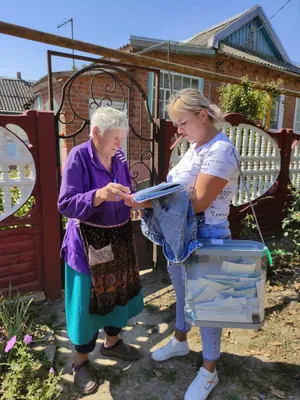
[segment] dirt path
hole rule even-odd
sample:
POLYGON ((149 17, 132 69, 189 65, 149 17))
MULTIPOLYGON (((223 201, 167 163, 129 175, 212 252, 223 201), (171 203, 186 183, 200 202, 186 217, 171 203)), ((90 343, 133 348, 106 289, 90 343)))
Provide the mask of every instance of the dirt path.
MULTIPOLYGON (((279 399, 300 400, 300 293, 299 274, 300 268, 295 267, 293 276, 285 272, 281 275, 277 275, 275 280, 268 284, 266 296, 266 324, 260 331, 224 329, 222 341, 222 357, 218 364, 220 383, 208 399, 215 400, 274 400, 279 399)), ((186 357, 173 359, 160 364, 151 361, 149 353, 166 342, 172 334, 175 315, 175 297, 172 288, 163 283, 156 272, 147 271, 142 275, 145 295, 145 311, 136 318, 132 319, 123 334, 124 339, 142 349, 143 357, 139 362, 131 363, 106 359, 99 355, 99 347, 104 334, 100 332, 97 347, 92 356, 100 383, 97 393, 88 397, 89 400, 178 400, 183 399, 185 391, 197 372, 201 363, 201 340, 197 328, 193 328, 189 335, 189 341, 192 352, 186 357)), ((70 366, 72 358, 72 347, 67 337, 65 326, 56 330, 57 349, 56 366, 64 365, 64 392, 60 398, 64 400, 73 400, 81 398, 71 384, 70 366)), ((53 324, 57 326, 64 324, 63 306, 61 301, 50 306, 49 312, 58 319, 53 324)))

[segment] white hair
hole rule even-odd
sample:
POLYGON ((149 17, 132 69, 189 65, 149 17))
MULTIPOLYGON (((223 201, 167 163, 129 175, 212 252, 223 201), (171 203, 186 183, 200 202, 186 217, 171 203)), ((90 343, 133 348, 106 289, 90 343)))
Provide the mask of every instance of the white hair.
POLYGON ((89 135, 91 139, 93 136, 93 128, 96 127, 99 129, 101 136, 106 131, 110 129, 120 129, 125 130, 127 135, 129 128, 129 124, 127 114, 112 107, 98 107, 94 112, 91 119, 90 128, 90 133, 89 135))

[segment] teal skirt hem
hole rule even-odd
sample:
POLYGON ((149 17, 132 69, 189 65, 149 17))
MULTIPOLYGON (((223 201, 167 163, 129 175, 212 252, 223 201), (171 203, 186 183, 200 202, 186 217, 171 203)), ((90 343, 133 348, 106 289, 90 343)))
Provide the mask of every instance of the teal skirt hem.
POLYGON ((73 344, 78 345, 83 345, 89 343, 98 330, 106 326, 110 326, 122 328, 126 326, 129 319, 137 315, 142 311, 144 306, 142 290, 124 306, 115 306, 112 312, 106 315, 90 314, 89 308, 91 285, 91 276, 86 274, 80 273, 73 269, 66 263, 65 266, 65 302, 67 329, 69 337, 73 344))

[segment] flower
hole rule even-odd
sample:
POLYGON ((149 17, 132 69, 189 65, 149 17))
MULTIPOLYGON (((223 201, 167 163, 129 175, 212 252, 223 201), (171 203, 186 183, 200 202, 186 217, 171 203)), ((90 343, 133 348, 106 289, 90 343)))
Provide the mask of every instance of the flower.
POLYGON ((55 373, 53 367, 51 367, 49 371, 50 374, 54 374, 55 373))
POLYGON ((6 352, 4 353, 8 353, 14 346, 16 342, 16 336, 13 336, 7 343, 4 351, 6 352))
POLYGON ((31 336, 27 334, 24 338, 23 342, 27 345, 29 345, 32 341, 32 336, 31 336))

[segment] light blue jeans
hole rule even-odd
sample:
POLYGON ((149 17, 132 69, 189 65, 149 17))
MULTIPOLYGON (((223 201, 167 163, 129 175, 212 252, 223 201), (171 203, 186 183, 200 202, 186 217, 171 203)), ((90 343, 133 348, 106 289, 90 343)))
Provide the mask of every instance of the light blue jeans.
MULTIPOLYGON (((172 282, 176 296, 176 329, 182 332, 189 332, 191 329, 191 325, 186 322, 184 310, 185 302, 185 284, 184 280, 185 272, 185 265, 169 263, 168 265, 168 269, 172 282)), ((202 344, 203 348, 202 351, 203 359, 211 361, 217 360, 220 356, 220 351, 222 328, 217 328, 201 327, 200 331, 202 339, 202 344)), ((230 239, 231 235, 228 221, 226 221, 216 225, 206 225, 204 222, 204 216, 198 216, 198 230, 197 235, 199 239, 230 239)), ((199 267, 201 270, 201 265, 199 267)))

